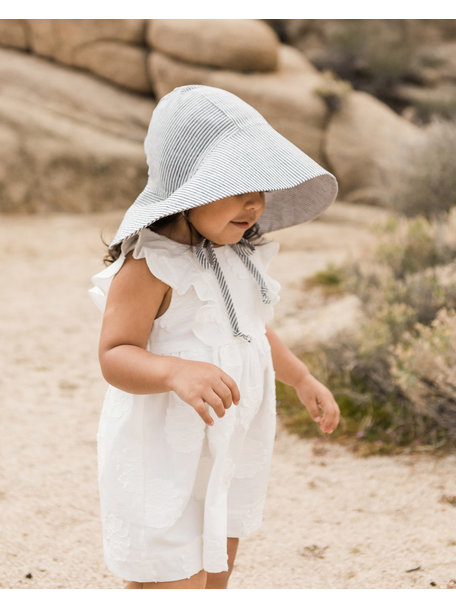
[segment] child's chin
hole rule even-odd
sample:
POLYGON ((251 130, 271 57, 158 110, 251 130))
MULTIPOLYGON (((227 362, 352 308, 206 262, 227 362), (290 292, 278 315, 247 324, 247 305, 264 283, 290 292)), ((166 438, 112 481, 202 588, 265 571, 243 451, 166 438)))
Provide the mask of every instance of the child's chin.
POLYGON ((226 240, 222 243, 216 243, 219 245, 230 245, 235 244, 240 242, 243 237, 243 235, 239 236, 241 237, 229 239, 226 240))

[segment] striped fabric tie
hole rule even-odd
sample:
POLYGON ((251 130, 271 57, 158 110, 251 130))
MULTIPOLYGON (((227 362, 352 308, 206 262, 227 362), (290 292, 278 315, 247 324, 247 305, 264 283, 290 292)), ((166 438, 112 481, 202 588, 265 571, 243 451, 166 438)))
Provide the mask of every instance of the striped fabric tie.
MULTIPOLYGON (((233 302, 224 275, 217 258, 215 252, 212 242, 206 239, 202 239, 195 247, 195 253, 203 268, 212 268, 219 284, 234 336, 239 336, 249 342, 253 341, 250 335, 245 334, 240 331, 237 317, 233 302)), ((254 251, 255 247, 244 238, 238 243, 231 246, 232 248, 254 277, 260 287, 263 302, 267 304, 271 302, 266 284, 261 274, 248 256, 254 251)))
POLYGON ((268 289, 264 280, 261 274, 249 257, 256 248, 247 239, 243 239, 238 243, 231 245, 232 248, 236 253, 260 286, 261 294, 263 303, 270 304, 271 302, 268 289))

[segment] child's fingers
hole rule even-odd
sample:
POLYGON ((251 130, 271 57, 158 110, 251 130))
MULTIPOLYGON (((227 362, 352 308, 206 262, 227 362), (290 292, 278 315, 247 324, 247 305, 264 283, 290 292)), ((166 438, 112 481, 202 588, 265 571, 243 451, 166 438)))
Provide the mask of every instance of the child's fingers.
POLYGON ((227 409, 232 406, 233 400, 233 396, 231 391, 229 387, 220 379, 216 386, 213 387, 213 389, 218 396, 219 396, 222 401, 224 408, 227 409))
POLYGON ((321 414, 319 406, 317 400, 315 399, 316 400, 309 401, 309 402, 306 406, 312 418, 315 422, 319 422, 321 419, 321 414))
POLYGON ((207 407, 205 402, 201 399, 192 404, 190 404, 200 416, 206 424, 213 425, 214 421, 210 415, 207 407))
POLYGON ((229 389, 231 393, 232 401, 236 406, 240 402, 240 392, 238 387, 236 383, 232 377, 227 374, 223 372, 222 375, 222 379, 225 384, 229 389))
POLYGON ((322 421, 321 426, 322 431, 330 433, 335 430, 338 424, 340 416, 340 412, 337 403, 332 398, 326 402, 324 406, 324 416, 322 421))
POLYGON ((225 414, 225 406, 224 402, 219 394, 217 394, 213 389, 209 389, 203 396, 205 402, 211 407, 212 407, 214 411, 219 418, 223 417, 225 414))

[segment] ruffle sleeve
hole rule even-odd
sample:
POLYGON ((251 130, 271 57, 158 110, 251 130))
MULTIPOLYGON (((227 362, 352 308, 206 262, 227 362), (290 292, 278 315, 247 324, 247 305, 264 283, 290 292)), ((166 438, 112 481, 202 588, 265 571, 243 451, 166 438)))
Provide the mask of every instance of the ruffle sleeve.
POLYGON ((176 242, 164 236, 146 229, 141 231, 135 245, 131 247, 134 259, 145 259, 150 272, 156 277, 172 288, 177 294, 182 295, 193 285, 200 283, 201 272, 197 261, 192 254, 191 246, 176 242))
POLYGON ((93 275, 91 279, 93 286, 89 291, 89 295, 94 303, 101 312, 104 312, 107 296, 112 279, 122 266, 125 260, 125 255, 122 254, 118 259, 103 270, 95 275, 93 275))
POLYGON ((134 259, 145 259, 150 272, 161 281, 172 288, 177 294, 182 295, 193 286, 200 300, 206 301, 211 299, 210 288, 208 273, 203 271, 195 257, 191 253, 191 246, 174 241, 164 236, 144 228, 138 235, 125 241, 122 245, 121 255, 115 262, 90 278, 93 286, 89 291, 89 295, 100 311, 104 311, 109 290, 112 280, 122 266, 128 253, 132 252, 134 259))

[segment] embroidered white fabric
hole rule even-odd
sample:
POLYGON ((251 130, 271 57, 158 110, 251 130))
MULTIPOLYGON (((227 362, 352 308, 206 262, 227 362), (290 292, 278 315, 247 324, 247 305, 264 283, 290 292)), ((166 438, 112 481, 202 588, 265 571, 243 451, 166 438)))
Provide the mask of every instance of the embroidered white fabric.
POLYGON ((147 348, 152 352, 214 363, 235 379, 241 395, 239 406, 232 405, 221 419, 210 409, 215 425, 209 428, 196 412, 173 392, 150 395, 131 395, 109 385, 104 401, 97 434, 99 487, 105 561, 111 572, 125 579, 141 582, 155 582, 187 578, 204 568, 208 572, 227 570, 226 538, 248 536, 260 527, 269 474, 276 420, 274 374, 268 341, 265 336, 265 323, 271 319, 273 305, 278 299, 279 284, 266 275, 268 264, 279 248, 275 242, 256 247, 251 258, 266 282, 273 303, 263 304, 257 284, 230 246, 216 247, 216 254, 230 289, 241 330, 254 338, 250 343, 233 336, 220 288, 211 269, 203 269, 189 247, 145 229, 125 246, 120 259, 93 277, 92 299, 103 310, 111 281, 122 265, 128 251, 132 250, 135 258, 144 258, 151 272, 173 289, 169 309, 154 323, 147 348))

